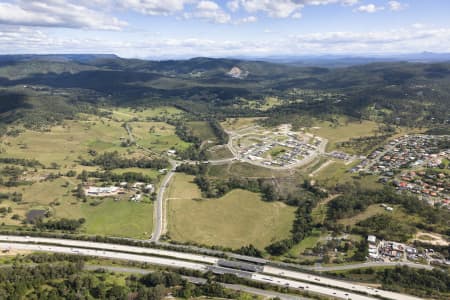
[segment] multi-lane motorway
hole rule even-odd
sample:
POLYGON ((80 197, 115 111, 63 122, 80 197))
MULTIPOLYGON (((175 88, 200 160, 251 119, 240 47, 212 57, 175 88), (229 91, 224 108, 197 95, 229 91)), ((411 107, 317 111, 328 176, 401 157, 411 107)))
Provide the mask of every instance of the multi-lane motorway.
POLYGON ((4 250, 8 250, 12 249, 17 250, 50 252, 59 253, 90 256, 113 259, 143 262, 151 264, 172 267, 183 268, 202 271, 207 271, 207 265, 201 263, 197 263, 175 259, 164 258, 156 256, 151 256, 141 255, 112 251, 97 249, 90 249, 74 247, 68 247, 38 244, 28 244, 8 242, 8 243, 0 242, 0 249, 4 250))
POLYGON ((366 286, 306 273, 268 266, 258 266, 257 271, 244 271, 220 266, 220 259, 216 257, 198 254, 150 248, 75 240, 0 235, 0 250, 19 250, 40 251, 100 257, 104 258, 144 262, 151 264, 195 270, 234 274, 238 276, 260 282, 312 292, 342 299, 354 299, 363 300, 374 299, 375 296, 398 300, 416 300, 420 299, 415 297, 372 288, 366 286))
POLYGON ((37 237, 15 236, 0 235, 0 242, 6 242, 42 244, 85 248, 107 250, 118 252, 124 252, 136 254, 144 254, 168 257, 172 257, 183 260, 199 262, 210 264, 217 264, 219 260, 217 257, 174 251, 152 248, 140 247, 124 245, 76 240, 60 239, 37 237))

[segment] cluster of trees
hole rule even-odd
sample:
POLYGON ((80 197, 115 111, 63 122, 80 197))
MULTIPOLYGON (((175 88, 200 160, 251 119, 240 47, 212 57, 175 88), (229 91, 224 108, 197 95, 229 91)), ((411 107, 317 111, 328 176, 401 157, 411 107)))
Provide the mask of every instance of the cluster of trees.
POLYGON ((403 220, 396 219, 390 215, 378 214, 367 219, 361 221, 357 223, 357 226, 353 230, 353 232, 358 233, 364 236, 371 234, 375 235, 381 239, 397 241, 401 242, 405 242, 412 237, 416 230, 413 224, 407 223, 403 220))
POLYGON ((447 299, 448 294, 450 291, 450 276, 447 271, 436 268, 431 270, 410 268, 406 266, 398 266, 394 268, 387 268, 380 270, 370 268, 356 269, 338 273, 332 272, 329 275, 345 278, 352 280, 365 280, 363 281, 382 284, 383 288, 384 289, 396 291, 402 293, 412 294, 420 297, 427 298, 447 299))
POLYGON ((201 140, 200 138, 193 133, 192 129, 181 121, 177 120, 178 121, 169 121, 168 123, 175 126, 175 134, 182 140, 186 142, 195 144, 196 145, 200 145, 202 141, 201 140))
POLYGON ((220 124, 216 119, 210 119, 208 122, 212 129, 217 139, 219 144, 227 144, 229 139, 229 137, 227 133, 225 132, 223 128, 220 124))
POLYGON ((182 172, 190 175, 194 175, 207 174, 208 170, 208 164, 198 163, 200 164, 181 164, 177 166, 176 171, 177 172, 182 172))
POLYGON ((40 229, 51 230, 52 230, 75 231, 81 227, 85 222, 85 218, 75 219, 71 219, 61 218, 63 219, 55 220, 50 220, 45 222, 38 218, 35 222, 35 226, 40 229))
POLYGON ((309 199, 305 199, 301 205, 297 209, 295 213, 295 219, 291 231, 291 236, 290 238, 275 242, 266 247, 266 251, 270 254, 276 256, 282 255, 289 251, 293 246, 301 241, 309 235, 314 227, 313 221, 311 215, 312 210, 317 203, 316 199, 311 198, 309 199))
POLYGON ((335 145, 339 148, 348 148, 358 154, 366 154, 379 145, 385 142, 385 141, 394 134, 385 134, 383 135, 367 136, 355 138, 351 138, 350 140, 338 143, 335 145))
POLYGON ((421 269, 415 269, 404 266, 376 272, 377 279, 381 282, 384 288, 396 291, 411 293, 423 297, 435 297, 443 299, 450 293, 450 275, 447 271, 438 269, 429 270, 421 269))
POLYGON ((33 159, 25 159, 15 158, 11 158, 3 157, 5 158, 0 158, 0 163, 9 164, 19 165, 25 167, 44 167, 44 165, 37 160, 33 159))
POLYGON ((102 154, 97 156, 90 160, 81 159, 79 164, 86 166, 101 166, 106 170, 110 170, 120 168, 130 168, 135 167, 140 168, 144 168, 163 169, 168 167, 169 163, 167 159, 159 158, 150 159, 148 158, 131 159, 123 157, 116 151, 112 152, 106 152, 102 154))
POLYGON ((193 133, 192 129, 186 125, 183 121, 177 120, 175 121, 168 121, 168 123, 175 126, 175 133, 180 139, 184 141, 193 144, 188 147, 178 152, 178 156, 182 159, 186 159, 202 161, 207 159, 206 153, 200 147, 202 143, 201 139, 193 133))
POLYGON ((194 181, 200 189, 204 197, 211 198, 216 198, 220 197, 224 195, 231 190, 239 188, 248 190, 254 192, 262 192, 261 188, 263 184, 263 180, 249 180, 244 178, 232 177, 226 180, 212 179, 206 175, 197 175, 194 179, 194 181))
POLYGON ((8 199, 14 202, 18 203, 22 201, 22 194, 17 192, 12 192, 14 193, 0 193, 0 203, 4 200, 8 199))
POLYGON ((356 188, 356 189, 347 191, 346 193, 337 197, 330 201, 328 205, 327 218, 329 220, 336 220, 351 217, 356 215, 366 210, 368 206, 377 203, 390 203, 394 200, 391 197, 399 198, 397 194, 390 189, 378 190, 365 190, 356 188))
POLYGON ((70 278, 74 278, 74 276, 82 271, 83 265, 82 261, 77 263, 51 264, 44 263, 32 267, 20 264, 13 267, 0 268, 0 299, 33 299, 74 299, 76 292, 70 278), (55 288, 50 290, 40 288, 47 284, 55 288), (70 297, 68 291, 72 290, 70 297), (60 281, 55 281, 58 279, 64 279, 60 281))
POLYGON ((290 193, 287 197, 283 197, 279 191, 277 191, 272 182, 262 179, 248 179, 234 176, 225 180, 219 179, 212 179, 206 175, 198 175, 193 179, 202 192, 203 197, 210 198, 217 198, 222 196, 234 189, 244 189, 252 192, 261 193, 265 201, 284 201, 290 205, 295 205, 299 203, 299 198, 290 193))
POLYGON ((450 260, 450 246, 441 245, 437 245, 423 242, 416 240, 414 242, 414 246, 417 248, 427 249, 431 249, 430 248, 437 252, 441 254, 445 259, 450 260))
POLYGON ((58 254, 53 255, 47 254, 32 254, 24 258, 16 258, 16 262, 21 262, 13 267, 0 268, 0 299, 84 299, 135 299, 162 300, 170 294, 179 298, 189 299, 204 296, 234 299, 239 298, 240 293, 227 290, 220 284, 210 281, 202 285, 195 285, 184 279, 177 273, 164 271, 157 271, 141 276, 131 275, 126 278, 124 283, 118 283, 110 279, 112 275, 101 269, 93 272, 83 271, 84 264, 87 259, 82 257, 58 254), (32 262, 32 267, 26 264, 32 262))
MULTIPOLYGON (((387 186, 382 189, 374 190, 365 189, 357 186, 347 187, 343 186, 341 190, 343 194, 330 201, 328 206, 326 226, 331 229, 335 228, 336 222, 339 219, 352 217, 366 210, 369 205, 383 203, 402 205, 406 213, 417 215, 424 220, 413 225, 419 228, 426 230, 438 232, 445 234, 449 234, 448 223, 447 223, 450 218, 450 212, 437 208, 431 206, 424 201, 419 200, 416 196, 405 193, 399 193, 391 187, 387 186)), ((409 225, 401 228, 397 227, 397 229, 405 229, 404 234, 409 235, 409 225)), ((379 223, 383 223, 377 218, 370 220, 370 222, 379 223)), ((395 219, 391 221, 395 224, 395 219)))
POLYGON ((121 174, 115 173, 108 171, 100 172, 102 171, 95 171, 89 172, 84 170, 78 175, 78 179, 83 180, 81 181, 86 181, 90 178, 97 178, 101 180, 99 181, 106 182, 117 182, 121 181, 132 182, 142 182, 149 183, 153 181, 153 178, 149 176, 142 173, 134 172, 126 172, 121 174))
POLYGON ((253 245, 251 244, 248 245, 242 247, 233 252, 243 255, 257 257, 263 257, 263 253, 253 245))

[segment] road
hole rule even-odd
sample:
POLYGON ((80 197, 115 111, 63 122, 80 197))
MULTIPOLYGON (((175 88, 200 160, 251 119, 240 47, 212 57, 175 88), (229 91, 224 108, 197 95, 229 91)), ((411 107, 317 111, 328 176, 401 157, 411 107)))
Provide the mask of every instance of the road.
MULTIPOLYGON (((362 285, 339 280, 332 279, 325 277, 295 271, 291 271, 284 269, 277 268, 269 266, 265 266, 263 272, 264 273, 272 275, 277 275, 302 281, 306 282, 319 283, 328 286, 338 287, 342 289, 361 293, 365 293, 369 295, 375 296, 379 296, 390 299, 403 300, 416 300, 421 299, 416 297, 378 289, 362 285)), ((364 299, 362 298, 354 298, 352 295, 351 299, 364 299)))
MULTIPOLYGON (((191 269, 189 270, 207 271, 208 265, 197 263, 188 262, 176 259, 172 259, 125 253, 92 249, 56 246, 39 244, 33 244, 9 243, 0 242, 0 249, 5 250, 15 249, 15 250, 38 251, 90 256, 113 259, 142 262, 161 266, 191 269)), ((285 286, 286 281, 290 283, 293 289, 305 284, 292 280, 286 280, 278 277, 256 274, 252 279, 256 281, 264 282, 276 285, 281 285, 285 286), (266 281, 267 276, 271 278, 271 281, 266 281)), ((340 294, 342 292, 337 289, 329 288, 325 288, 318 285, 308 284, 308 290, 313 293, 325 294, 330 296, 333 295, 336 297, 343 299, 348 299, 348 297, 340 294)), ((360 296, 356 294, 346 293, 344 294, 352 295, 352 299, 361 300, 373 300, 373 298, 360 296)))
MULTIPOLYGON (((268 275, 262 274, 253 274, 251 279, 260 282, 269 283, 275 285, 298 289, 311 292, 330 296, 343 299, 362 300, 372 300, 375 298, 368 296, 366 296, 354 293, 348 291, 344 291, 317 285, 301 282, 289 279, 286 279, 268 275)), ((392 298, 398 300, 404 300, 401 298, 392 298)))
POLYGON ((379 161, 382 157, 386 155, 387 152, 391 151, 397 146, 401 143, 399 142, 398 142, 391 145, 389 144, 385 147, 383 151, 382 151, 374 158, 364 167, 364 170, 369 171, 372 166, 379 161))
POLYGON ((138 254, 147 254, 168 257, 185 260, 200 262, 208 264, 216 264, 220 260, 217 257, 181 252, 160 249, 139 247, 126 245, 113 244, 75 240, 35 237, 13 236, 0 235, 0 242, 28 243, 41 244, 49 244, 54 245, 76 247, 114 251, 138 254))
POLYGON ((129 138, 129 140, 130 144, 131 144, 135 143, 135 139, 130 128, 128 123, 125 123, 125 128, 128 134, 129 138))
POLYGON ((128 261, 143 262, 151 264, 169 267, 184 268, 194 270, 203 271, 207 271, 207 265, 200 263, 189 262, 176 259, 164 258, 151 256, 126 253, 96 249, 90 249, 71 247, 56 246, 40 244, 28 244, 8 242, 0 242, 0 249, 4 250, 8 250, 12 249, 17 250, 38 251, 69 254, 76 255, 92 256, 111 259, 126 260, 128 261))
POLYGON ((165 223, 166 217, 164 211, 164 195, 170 181, 175 173, 176 168, 177 166, 177 162, 170 160, 172 167, 165 176, 162 182, 158 192, 156 202, 154 216, 155 221, 154 228, 150 242, 158 242, 161 236, 165 229, 165 223))
POLYGON ((321 272, 332 271, 348 270, 355 269, 373 267, 382 267, 403 266, 407 266, 412 268, 432 270, 433 268, 432 266, 410 262, 365 262, 367 263, 352 264, 342 265, 323 267, 324 266, 305 267, 305 269, 308 269, 321 272))
POLYGON ((372 288, 366 286, 306 273, 268 266, 264 266, 263 272, 248 272, 216 266, 219 259, 202 255, 181 252, 131 246, 61 239, 42 238, 11 236, 0 236, 0 249, 11 250, 17 250, 40 251, 93 256, 114 259, 142 262, 158 265, 204 271, 213 270, 218 272, 229 273, 245 278, 277 285, 308 290, 313 292, 344 299, 358 299, 363 300, 374 299, 370 296, 381 296, 389 299, 402 300, 415 300, 420 299, 415 297, 372 288), (361 295, 354 292, 365 293, 369 296, 361 295))

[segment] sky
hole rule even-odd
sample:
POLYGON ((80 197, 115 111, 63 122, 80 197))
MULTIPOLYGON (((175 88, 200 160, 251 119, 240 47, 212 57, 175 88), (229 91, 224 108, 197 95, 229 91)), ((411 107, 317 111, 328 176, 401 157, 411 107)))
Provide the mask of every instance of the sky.
POLYGON ((433 52, 450 52, 450 0, 231 0, 10 0, 0 0, 0 54, 49 53, 113 53, 123 57, 150 58, 184 58, 201 56, 216 57, 250 57, 328 55, 384 55, 404 53, 433 52))

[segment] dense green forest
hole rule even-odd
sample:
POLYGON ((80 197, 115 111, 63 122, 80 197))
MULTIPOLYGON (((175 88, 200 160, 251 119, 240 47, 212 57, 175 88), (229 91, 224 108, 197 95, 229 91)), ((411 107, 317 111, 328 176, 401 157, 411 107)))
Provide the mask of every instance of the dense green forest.
MULTIPOLYGON (((3 124, 20 119, 30 128, 39 128, 66 118, 74 118, 77 112, 93 111, 104 104, 123 105, 143 105, 148 106, 169 103, 202 119, 220 118, 226 116, 269 116, 267 122, 273 124, 299 119, 305 124, 310 116, 324 117, 333 114, 343 114, 359 119, 372 118, 397 125, 438 127, 448 123, 450 88, 450 63, 425 64, 400 62, 380 63, 332 69, 229 59, 198 58, 182 61, 152 61, 124 59, 112 56, 102 56, 89 59, 67 57, 67 61, 54 61, 50 56, 37 62, 32 58, 25 59, 19 56, 3 57, 0 67, 0 112, 3 124), (226 74, 234 65, 250 73, 245 79, 230 78, 226 74), (259 109, 258 103, 263 103, 266 97, 277 97, 279 104, 264 110, 259 109), (247 105, 249 100, 258 102, 253 106, 247 105)), ((221 132, 217 132, 222 142, 227 139, 221 132)), ((214 131, 220 130, 212 120, 214 131)))

